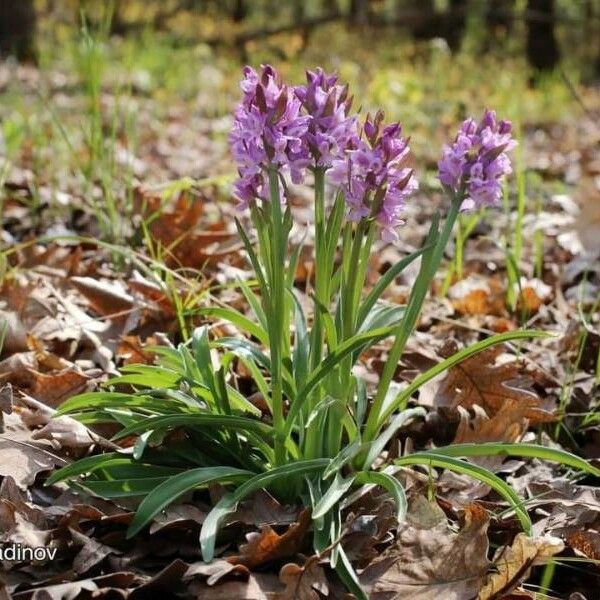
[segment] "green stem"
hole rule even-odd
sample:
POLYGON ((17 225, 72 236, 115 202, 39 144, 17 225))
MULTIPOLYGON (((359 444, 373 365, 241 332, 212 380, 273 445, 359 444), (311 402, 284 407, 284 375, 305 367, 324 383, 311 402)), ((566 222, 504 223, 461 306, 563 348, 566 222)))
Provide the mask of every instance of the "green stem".
POLYGON ((326 245, 325 234, 325 170, 317 167, 314 172, 315 184, 315 265, 314 269, 315 283, 315 300, 313 322, 311 352, 311 368, 315 369, 321 362, 323 349, 324 337, 322 318, 318 305, 328 306, 329 300, 325 295, 329 278, 329 267, 326 263, 325 258, 326 245))
POLYGON ((367 421, 363 441, 369 441, 375 438, 380 426, 379 419, 388 390, 399 361, 408 340, 413 331, 419 317, 421 309, 431 283, 440 264, 460 208, 464 196, 460 194, 453 197, 450 209, 443 228, 429 257, 423 256, 422 261, 421 272, 410 295, 406 311, 385 364, 367 421))
POLYGON ((272 247, 270 255, 271 260, 270 303, 271 308, 269 334, 271 357, 273 423, 275 431, 275 467, 285 464, 286 455, 285 446, 285 423, 283 411, 283 395, 282 372, 283 348, 282 340, 284 320, 285 300, 284 293, 286 240, 282 236, 283 229, 282 214, 279 193, 279 174, 275 167, 270 167, 268 172, 270 195, 271 221, 271 241, 272 247))
MULTIPOLYGON (((313 325, 311 331, 310 360, 310 367, 311 371, 317 368, 321 362, 323 356, 324 330, 321 312, 319 305, 328 306, 329 302, 327 289, 330 276, 329 269, 326 258, 325 219, 325 169, 317 167, 314 171, 315 185, 314 193, 315 221, 315 252, 314 275, 315 282, 314 293, 314 300, 313 325)), ((322 428, 314 425, 306 433, 305 455, 309 458, 316 458, 321 456, 320 444, 322 439, 322 428)), ((306 418, 322 398, 322 386, 318 385, 306 404, 306 418)), ((318 417, 318 421, 322 424, 324 418, 318 417)))

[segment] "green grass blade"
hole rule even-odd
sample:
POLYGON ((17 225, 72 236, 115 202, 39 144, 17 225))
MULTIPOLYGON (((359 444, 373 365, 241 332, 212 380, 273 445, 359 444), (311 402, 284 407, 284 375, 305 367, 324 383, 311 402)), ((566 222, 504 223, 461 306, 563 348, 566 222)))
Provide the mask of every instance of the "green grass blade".
POLYGON ((336 351, 327 356, 317 368, 313 371, 304 387, 298 393, 286 418, 286 434, 288 436, 300 411, 304 402, 313 390, 323 378, 327 376, 345 357, 370 343, 381 340, 389 335, 394 331, 395 327, 386 327, 354 336, 338 346, 336 351))
POLYGON ((383 293, 391 283, 404 269, 429 248, 433 246, 433 243, 425 246, 405 257, 384 273, 370 292, 365 298, 359 309, 357 317, 357 324, 359 328, 383 293))
POLYGON ((216 317, 228 321, 247 333, 259 340, 263 345, 268 346, 268 334, 260 325, 252 321, 237 310, 220 307, 209 307, 201 309, 200 313, 207 317, 216 317))
POLYGON ((330 486, 323 495, 313 509, 313 519, 318 519, 326 514, 344 495, 350 488, 354 482, 356 475, 353 475, 345 478, 338 472, 330 486))

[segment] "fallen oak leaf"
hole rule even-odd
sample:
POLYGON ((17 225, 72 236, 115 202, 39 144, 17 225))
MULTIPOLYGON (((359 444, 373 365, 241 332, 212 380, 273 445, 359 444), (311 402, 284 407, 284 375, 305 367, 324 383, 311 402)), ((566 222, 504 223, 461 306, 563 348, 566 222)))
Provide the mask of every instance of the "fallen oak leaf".
POLYGON ((284 534, 279 535, 268 525, 264 525, 260 528, 260 532, 253 532, 247 536, 248 543, 241 546, 239 555, 229 557, 225 559, 232 564, 241 564, 252 569, 262 564, 289 557, 294 555, 300 551, 304 544, 305 536, 312 521, 310 511, 304 510, 299 515, 298 522, 290 526, 284 534))
POLYGON ((121 555, 120 551, 89 537, 73 528, 69 528, 69 532, 71 536, 73 544, 81 548, 77 555, 73 558, 72 567, 75 573, 81 575, 86 573, 106 559, 109 555, 121 555))
POLYGON ((212 586, 219 582, 222 578, 230 575, 234 575, 248 581, 251 572, 243 565, 239 564, 235 565, 223 559, 216 559, 209 563, 197 563, 191 565, 183 576, 184 580, 190 580, 199 575, 207 578, 206 582, 208 586, 212 586))
POLYGON ((462 600, 476 595, 485 579, 489 564, 487 557, 488 545, 487 531, 489 520, 487 513, 480 505, 470 504, 465 509, 464 525, 457 534, 451 530, 441 509, 423 497, 419 496, 412 500, 407 520, 401 527, 398 533, 396 543, 384 552, 382 556, 374 560, 360 575, 361 583, 370 593, 370 600, 389 600, 397 598, 409 598, 413 600, 430 600, 437 597, 446 600, 462 600))
POLYGON ((469 410, 476 405, 482 407, 491 419, 509 400, 521 404, 523 408, 523 417, 528 419, 531 423, 542 423, 555 421, 555 415, 541 407, 541 400, 537 394, 516 384, 530 383, 532 379, 521 373, 520 366, 516 361, 497 364, 497 359, 504 349, 502 346, 495 346, 465 360, 449 369, 443 379, 425 384, 426 394, 431 396, 433 405, 438 408, 457 409, 459 406, 469 410))
POLYGON ((56 407, 64 401, 72 396, 87 391, 91 378, 74 365, 58 372, 50 373, 43 373, 30 368, 29 370, 32 380, 30 391, 31 395, 52 407, 56 407))
POLYGON ((515 538, 511 546, 506 546, 501 549, 494 560, 495 572, 488 574, 478 596, 478 600, 499 600, 514 590, 523 581, 528 577, 531 567, 545 563, 550 558, 564 549, 564 544, 560 539, 550 536, 531 538, 520 532, 515 538))

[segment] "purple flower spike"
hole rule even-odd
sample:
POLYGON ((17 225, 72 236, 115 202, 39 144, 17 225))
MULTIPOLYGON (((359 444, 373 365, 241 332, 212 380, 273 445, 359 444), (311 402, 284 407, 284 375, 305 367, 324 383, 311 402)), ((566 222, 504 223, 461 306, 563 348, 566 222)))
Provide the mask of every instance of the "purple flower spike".
POLYGON ((273 167, 283 173, 289 172, 293 181, 297 183, 302 181, 306 168, 310 163, 310 157, 306 141, 306 135, 310 118, 301 114, 301 102, 296 96, 293 89, 283 85, 277 71, 269 65, 263 65, 260 75, 251 67, 245 67, 243 80, 240 85, 243 92, 243 97, 234 114, 234 122, 230 137, 230 143, 234 159, 237 164, 240 178, 234 186, 234 193, 240 201, 240 208, 246 207, 252 199, 269 200, 269 189, 266 169, 273 167))
POLYGON ((497 204, 501 198, 501 179, 512 172, 510 160, 507 153, 518 144, 511 136, 512 126, 509 121, 497 121, 495 112, 487 109, 479 125, 472 119, 465 120, 452 144, 444 148, 442 157, 438 164, 440 182, 455 193, 462 193, 466 195, 461 207, 463 210, 481 206, 497 204))
POLYGON ((412 170, 405 164, 410 151, 407 140, 403 138, 400 123, 395 123, 382 128, 383 112, 378 112, 373 119, 369 114, 362 130, 367 141, 360 139, 355 141, 353 146, 347 152, 345 157, 334 160, 329 175, 331 182, 341 187, 344 192, 349 209, 349 218, 354 221, 370 216, 375 218, 381 229, 381 236, 383 240, 394 243, 398 238, 395 228, 403 223, 401 216, 407 197, 419 187, 412 170))
POLYGON ((357 117, 348 115, 352 102, 352 98, 348 96, 348 87, 337 84, 337 76, 324 73, 320 67, 315 71, 307 71, 307 84, 303 86, 298 86, 295 90, 296 97, 300 100, 307 114, 311 117, 306 138, 310 152, 319 167, 330 168, 334 159, 342 157, 350 144, 358 138, 357 117))

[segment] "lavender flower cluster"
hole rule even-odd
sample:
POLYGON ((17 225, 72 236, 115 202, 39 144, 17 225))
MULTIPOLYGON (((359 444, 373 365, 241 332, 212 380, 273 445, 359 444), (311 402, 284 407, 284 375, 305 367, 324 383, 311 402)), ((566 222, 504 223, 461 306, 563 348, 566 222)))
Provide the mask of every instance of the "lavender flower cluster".
POLYGON ((401 124, 395 123, 382 128, 383 112, 378 112, 373 119, 368 114, 363 129, 365 139, 353 140, 353 146, 347 148, 346 155, 334 160, 329 176, 331 182, 337 185, 343 190, 349 209, 348 217, 352 220, 359 220, 368 216, 374 217, 380 226, 382 239, 391 242, 397 240, 396 227, 403 223, 401 213, 407 197, 417 189, 418 185, 412 169, 405 166, 409 151, 408 141, 401 136, 401 124))
POLYGON ((464 194, 465 198, 461 206, 462 210, 496 204, 501 200, 501 179, 512 172, 510 160, 507 153, 515 147, 517 143, 511 136, 512 126, 509 121, 498 121, 494 111, 488 109, 478 125, 472 118, 464 121, 453 143, 445 147, 441 159, 438 164, 440 181, 455 194, 464 194))
MULTIPOLYGON (((350 114, 352 98, 348 96, 348 86, 339 85, 337 76, 324 73, 321 68, 307 72, 307 85, 291 87, 284 84, 276 70, 271 65, 264 65, 259 73, 247 66, 241 84, 243 99, 236 109, 230 139, 232 153, 238 167, 239 177, 233 190, 243 209, 256 200, 268 201, 270 197, 267 172, 271 168, 283 175, 289 175, 293 183, 301 183, 308 169, 321 169, 327 172, 328 180, 343 191, 348 208, 348 218, 357 221, 364 218, 374 218, 380 227, 382 239, 389 242, 397 240, 396 227, 403 223, 401 215, 407 199, 418 187, 413 171, 406 165, 410 149, 399 122, 384 126, 382 112, 367 117, 361 129, 356 115, 350 114)), ((494 111, 487 111, 479 125, 471 119, 464 122, 453 144, 446 147, 439 165, 439 178, 456 195, 464 196, 463 209, 477 205, 497 203, 501 192, 501 178, 512 171, 507 154, 515 145, 509 121, 497 121, 494 111)), ((282 202, 286 194, 280 192, 282 202)))

